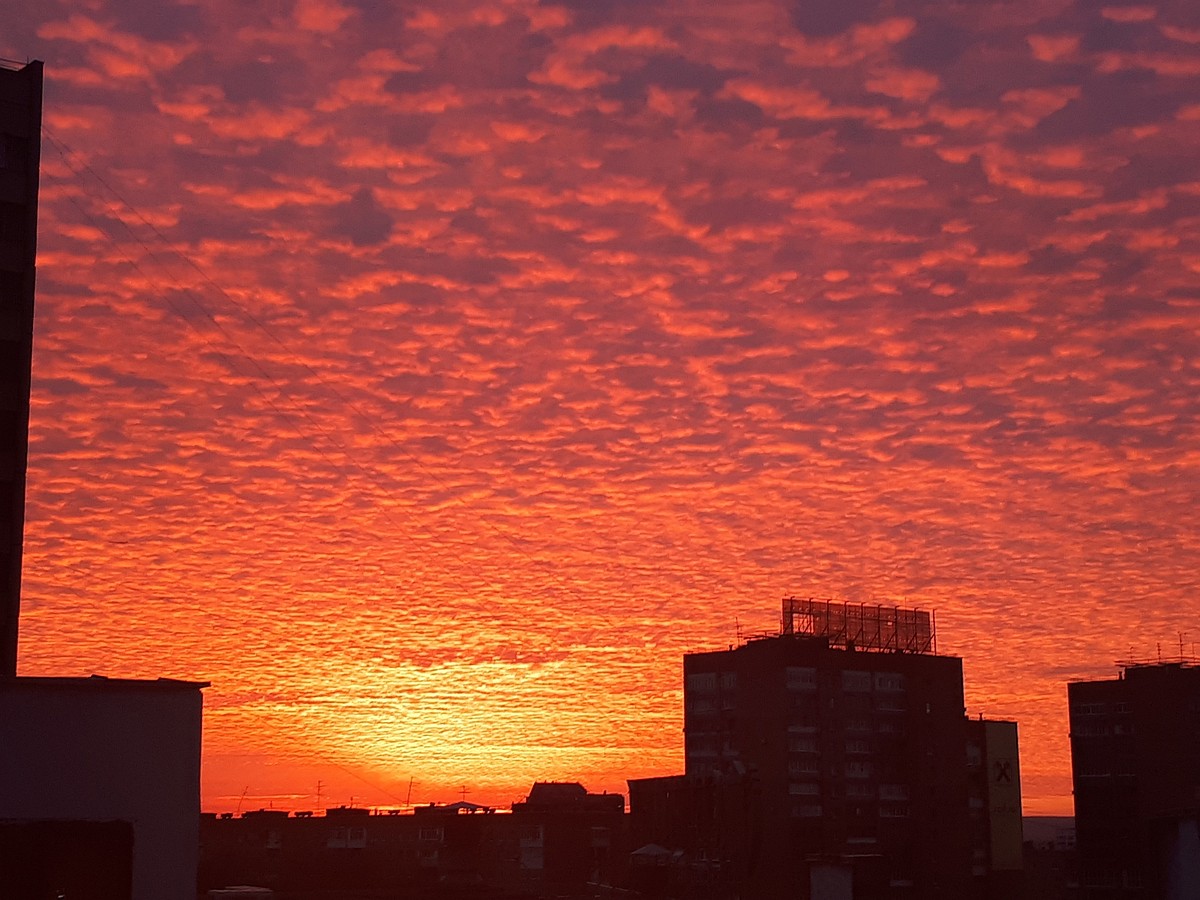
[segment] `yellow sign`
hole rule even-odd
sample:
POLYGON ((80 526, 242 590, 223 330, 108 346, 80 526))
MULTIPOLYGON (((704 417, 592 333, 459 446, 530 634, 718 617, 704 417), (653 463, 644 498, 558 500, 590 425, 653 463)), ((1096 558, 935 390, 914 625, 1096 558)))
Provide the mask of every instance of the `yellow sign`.
POLYGON ((1018 870, 1022 868, 1023 829, 1017 730, 1016 722, 988 721, 985 725, 985 757, 988 769, 988 801, 991 842, 991 869, 996 870, 1018 870))

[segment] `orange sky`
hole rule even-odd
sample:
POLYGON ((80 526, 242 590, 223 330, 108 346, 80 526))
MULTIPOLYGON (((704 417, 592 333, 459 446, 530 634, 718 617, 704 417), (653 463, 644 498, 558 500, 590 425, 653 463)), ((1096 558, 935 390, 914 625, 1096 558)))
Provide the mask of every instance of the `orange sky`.
POLYGON ((773 628, 786 593, 935 608, 941 649, 964 656, 969 712, 1019 719, 1027 812, 1070 812, 1065 680, 1112 675, 1114 659, 1192 650, 1200 557, 1200 372, 1200 19, 1191 0, 1125 5, 1063 0, 947 2, 496 0, 492 2, 15 0, 0 38, 0 57, 45 59, 47 75, 21 673, 205 678, 204 807, 313 806, 316 800, 391 805, 411 799, 510 803, 536 779, 579 779, 595 791, 682 769, 681 655, 773 628))

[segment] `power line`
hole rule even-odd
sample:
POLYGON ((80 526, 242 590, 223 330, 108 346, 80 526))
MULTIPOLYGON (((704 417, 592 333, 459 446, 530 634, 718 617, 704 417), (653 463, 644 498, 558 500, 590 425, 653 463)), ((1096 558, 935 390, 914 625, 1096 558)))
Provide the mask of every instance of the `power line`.
MULTIPOLYGON (((244 370, 234 359, 212 343, 196 325, 193 317, 186 315, 179 305, 167 292, 163 292, 167 303, 205 342, 212 352, 218 356, 228 369, 244 377, 259 396, 284 423, 298 436, 306 440, 311 448, 345 478, 348 474, 344 465, 331 457, 329 453, 302 428, 292 415, 267 394, 253 374, 244 370)), ((360 463, 347 448, 297 403, 291 404, 316 432, 340 452, 348 464, 391 499, 377 479, 378 472, 372 471, 360 463)), ((185 286, 179 288, 203 312, 227 341, 235 347, 282 396, 288 399, 288 393, 194 296, 185 286)), ((67 199, 85 218, 88 222, 115 245, 119 246, 117 239, 74 198, 68 195, 67 199)), ((392 516, 391 508, 385 505, 378 508, 386 520, 396 527, 400 536, 417 547, 422 547, 392 516)), ((158 279, 125 254, 119 258, 149 282, 160 283, 158 279)), ((479 572, 464 563, 460 556, 459 563, 478 578, 481 584, 490 586, 491 582, 479 572)), ((131 236, 153 257, 152 251, 130 230, 131 236)), ((65 184, 50 173, 46 173, 51 180, 59 184, 65 184)), ((111 311, 119 313, 111 304, 101 301, 111 311)), ((445 546, 443 542, 431 537, 433 543, 445 546)))
MULTIPOLYGON (((186 254, 172 246, 166 235, 85 161, 73 162, 79 155, 47 129, 42 129, 68 168, 82 181, 84 172, 88 173, 154 234, 167 250, 191 268, 248 322, 284 350, 290 360, 306 372, 375 435, 391 445, 449 494, 454 503, 468 510, 473 509, 469 503, 456 495, 453 489, 402 443, 380 428, 376 422, 319 372, 294 353, 287 343, 268 325, 235 299, 186 254)), ((565 592, 582 601, 584 596, 545 562, 529 553, 511 534, 482 515, 476 520, 508 544, 515 552, 543 571, 543 575, 565 592)), ((288 393, 228 331, 202 301, 187 287, 174 280, 176 285, 206 317, 228 342, 242 352, 264 378, 287 399, 288 393)), ((301 413, 312 426, 340 450, 350 464, 370 480, 373 473, 357 461, 347 448, 336 441, 302 408, 301 413)), ((167 269, 154 252, 119 215, 114 213, 116 219, 156 263, 167 269)), ((71 202, 84 214, 94 226, 116 244, 116 239, 71 198, 71 202)), ((168 298, 170 306, 199 333, 191 318, 185 315, 174 301, 168 298)), ((289 418, 255 385, 256 390, 284 419, 289 418)), ((145 277, 151 277, 133 261, 125 260, 145 277)), ((482 584, 491 586, 490 580, 476 572, 482 584)), ((231 361, 218 351, 219 355, 236 371, 231 361)), ((312 438, 293 426, 298 436, 312 438)), ((313 444, 314 448, 328 461, 327 455, 313 444)))

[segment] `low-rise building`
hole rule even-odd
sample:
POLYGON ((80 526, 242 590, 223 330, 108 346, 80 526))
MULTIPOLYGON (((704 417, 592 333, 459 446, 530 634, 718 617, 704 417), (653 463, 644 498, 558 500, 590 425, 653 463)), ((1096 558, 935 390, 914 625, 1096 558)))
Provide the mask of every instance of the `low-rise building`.
POLYGON ((629 851, 625 834, 624 798, 618 794, 592 794, 576 783, 536 782, 527 798, 507 811, 465 802, 422 806, 406 811, 338 807, 319 815, 272 810, 250 811, 242 815, 204 815, 201 825, 201 888, 208 890, 236 883, 251 883, 294 894, 304 891, 335 890, 386 891, 389 895, 422 897, 452 890, 465 895, 484 892, 529 897, 578 895, 590 884, 615 884, 623 879, 629 851))
POLYGON ((98 900, 194 900, 196 888, 202 700, 203 683, 166 680, 147 681, 100 678, 0 678, 0 884, 0 897, 86 896, 98 900))

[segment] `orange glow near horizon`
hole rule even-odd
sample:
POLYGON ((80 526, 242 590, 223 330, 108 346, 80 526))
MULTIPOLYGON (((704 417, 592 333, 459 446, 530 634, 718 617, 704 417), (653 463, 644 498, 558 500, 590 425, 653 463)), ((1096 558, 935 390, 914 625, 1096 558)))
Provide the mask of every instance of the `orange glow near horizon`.
POLYGON ((681 655, 775 629, 781 596, 817 596, 936 609, 939 650, 964 657, 968 713, 1019 721, 1026 812, 1071 814, 1066 681, 1114 675, 1116 659, 1191 654, 1200 565, 1200 117, 1196 29, 1185 4, 852 2, 638 3, 621 0, 443 0, 423 6, 315 0, 252 9, 239 2, 21 2, 0 56, 47 60, 20 673, 205 679, 204 808, 311 808, 351 802, 382 807, 459 798, 505 806, 542 779, 625 793, 625 780, 683 770, 681 655))

